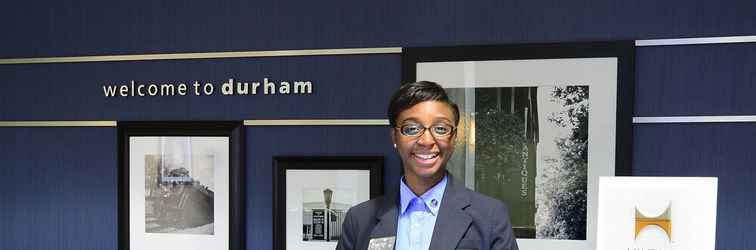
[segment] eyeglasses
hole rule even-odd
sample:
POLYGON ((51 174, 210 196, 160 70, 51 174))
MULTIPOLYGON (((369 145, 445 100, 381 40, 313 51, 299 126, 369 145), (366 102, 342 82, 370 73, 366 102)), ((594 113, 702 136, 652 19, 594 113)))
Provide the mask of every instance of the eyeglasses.
POLYGON ((434 124, 429 127, 425 127, 419 124, 409 123, 397 127, 402 135, 409 137, 419 137, 423 135, 426 129, 429 129, 431 134, 435 138, 445 138, 449 137, 453 134, 456 129, 454 126, 446 124, 434 124))

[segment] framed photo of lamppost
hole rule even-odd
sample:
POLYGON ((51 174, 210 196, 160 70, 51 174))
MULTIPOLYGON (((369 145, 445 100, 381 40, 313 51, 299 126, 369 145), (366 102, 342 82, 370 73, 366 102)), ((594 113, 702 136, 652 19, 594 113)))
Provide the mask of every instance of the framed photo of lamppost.
POLYGON ((244 235, 243 184, 244 168, 244 140, 242 122, 118 122, 119 147, 119 250, 206 249, 243 250, 245 246, 244 235))
POLYGON ((596 236, 598 176, 630 175, 632 154, 632 124, 634 85, 634 64, 635 50, 633 41, 613 42, 501 45, 411 48, 402 48, 402 82, 411 82, 423 80, 437 82, 446 89, 451 98, 460 108, 460 120, 454 154, 447 169, 469 188, 503 201, 508 205, 514 231, 521 250, 547 249, 587 250, 595 248, 596 236))
POLYGON ((309 250, 334 249, 341 235, 342 223, 349 208, 355 205, 381 195, 383 191, 382 179, 383 157, 359 156, 330 156, 326 157, 274 157, 274 193, 273 197, 274 211, 274 244, 274 249, 305 249, 309 250))

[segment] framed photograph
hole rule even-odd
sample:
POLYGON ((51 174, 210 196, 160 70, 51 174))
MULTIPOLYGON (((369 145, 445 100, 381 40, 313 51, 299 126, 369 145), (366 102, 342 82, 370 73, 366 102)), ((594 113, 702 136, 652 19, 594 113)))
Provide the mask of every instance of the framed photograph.
POLYGON ((382 171, 384 162, 383 157, 274 157, 274 232, 274 249, 284 249, 331 250, 335 248, 341 235, 342 223, 348 209, 357 204, 382 195, 383 191, 382 171))
POLYGON ((602 42, 591 43, 405 48, 402 55, 402 82, 431 81, 441 84, 460 109, 460 120, 454 154, 448 165, 449 171, 469 188, 503 201, 508 205, 519 247, 524 250, 547 249, 567 249, 582 250, 595 249, 598 187, 598 176, 631 175, 632 125, 634 82, 634 42, 602 42))
POLYGON ((212 249, 244 250, 245 245, 244 238, 244 182, 244 138, 242 122, 118 122, 119 146, 119 250, 212 249))

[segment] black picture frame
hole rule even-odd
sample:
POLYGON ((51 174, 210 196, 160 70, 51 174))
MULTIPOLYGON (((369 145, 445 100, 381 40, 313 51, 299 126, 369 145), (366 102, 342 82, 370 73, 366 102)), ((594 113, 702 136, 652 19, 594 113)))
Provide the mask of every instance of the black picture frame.
MULTIPOLYGON (((607 162, 614 176, 632 176, 632 142, 633 138, 632 119, 634 107, 635 55, 635 41, 611 41, 606 42, 526 44, 456 46, 434 47, 416 47, 402 48, 402 83, 409 83, 424 80, 436 81, 446 88, 464 88, 473 89, 474 95, 480 92, 475 88, 486 88, 492 86, 511 89, 511 107, 516 107, 515 96, 518 88, 529 88, 533 82, 514 82, 509 86, 498 86, 489 82, 482 87, 472 83, 472 87, 461 87, 457 84, 444 85, 442 78, 460 82, 492 81, 496 77, 481 77, 496 70, 499 62, 514 64, 520 63, 525 64, 535 61, 544 61, 566 59, 587 60, 616 59, 616 94, 614 116, 614 140, 613 162, 607 162), (432 78, 428 72, 437 72, 438 80, 432 78), (447 69, 458 70, 462 73, 441 70, 437 69, 447 69), (447 66, 456 64, 465 66, 447 66), (422 79, 417 80, 419 74, 422 79)), ((518 239, 522 250, 559 248, 562 249, 595 249, 595 233, 590 230, 596 223, 589 217, 596 217, 596 208, 597 186, 588 185, 588 200, 594 199, 586 205, 588 213, 585 234, 592 234, 583 239, 570 242, 548 242, 535 239, 518 239)), ((536 68, 535 74, 549 74, 553 68, 536 68)), ((524 235, 535 235, 534 227, 520 231, 524 235)), ((598 175, 589 176, 587 183, 598 183, 598 175)), ((535 127, 526 122, 525 128, 535 127)), ((511 67, 506 70, 519 69, 521 67, 511 67)), ((517 80, 530 79, 517 76, 517 80)), ((590 86, 592 95, 601 93, 593 93, 593 86, 590 86)), ((526 129, 525 133, 532 137, 531 133, 526 129)), ((531 71, 525 73, 516 72, 520 75, 531 73, 531 71)), ((593 104, 601 105, 606 103, 597 102, 593 104)), ((526 96, 531 97, 531 92, 527 92, 526 96)), ((532 146, 529 151, 536 152, 532 146)), ((600 164, 593 164, 593 168, 604 163, 600 164)), ((538 76, 532 79, 543 79, 538 76)), ((473 149, 481 151, 480 147, 473 149)), ((465 165, 463 172, 467 172, 465 165)), ((537 131, 534 137, 538 138, 537 131)), ((539 126, 536 120, 535 126, 539 126)))
MULTIPOLYGON (((228 176, 226 189, 228 194, 227 207, 228 205, 227 218, 228 228, 221 231, 227 231, 227 237, 221 237, 220 241, 226 245, 229 250, 242 250, 246 249, 245 222, 245 139, 243 123, 239 121, 125 121, 117 123, 118 137, 118 164, 119 168, 118 189, 118 227, 119 231, 118 240, 118 250, 130 250, 133 245, 131 241, 131 220, 132 216, 144 216, 147 221, 146 214, 132 214, 130 196, 132 189, 141 187, 130 187, 130 138, 135 137, 151 138, 156 137, 170 137, 193 138, 197 137, 220 138, 227 138, 228 166, 227 172, 228 176)), ((218 218, 213 217, 213 225, 218 218)))
MULTIPOLYGON (((364 183, 369 189, 369 199, 375 198, 383 195, 383 176, 384 158, 381 156, 280 156, 273 159, 273 241, 273 249, 288 249, 292 244, 287 244, 291 239, 287 239, 287 213, 288 209, 287 204, 287 195, 292 195, 295 193, 287 193, 287 170, 298 170, 321 171, 327 175, 330 171, 349 170, 369 171, 369 183, 364 183)), ((352 206, 358 203, 348 204, 352 206)), ((345 213, 346 209, 340 212, 345 213)), ((302 230, 301 227, 296 230, 302 230)))

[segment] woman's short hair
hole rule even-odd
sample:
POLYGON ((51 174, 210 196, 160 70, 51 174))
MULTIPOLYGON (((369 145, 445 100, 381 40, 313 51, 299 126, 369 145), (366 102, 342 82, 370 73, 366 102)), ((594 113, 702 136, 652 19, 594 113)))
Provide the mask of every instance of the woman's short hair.
POLYGON ((455 126, 458 124, 460 116, 458 106, 450 100, 445 90, 438 83, 427 81, 420 81, 418 82, 403 84, 393 95, 390 100, 387 113, 390 125, 393 127, 397 126, 396 120, 400 113, 419 103, 427 101, 439 101, 447 104, 452 108, 454 115, 454 119, 455 126))

